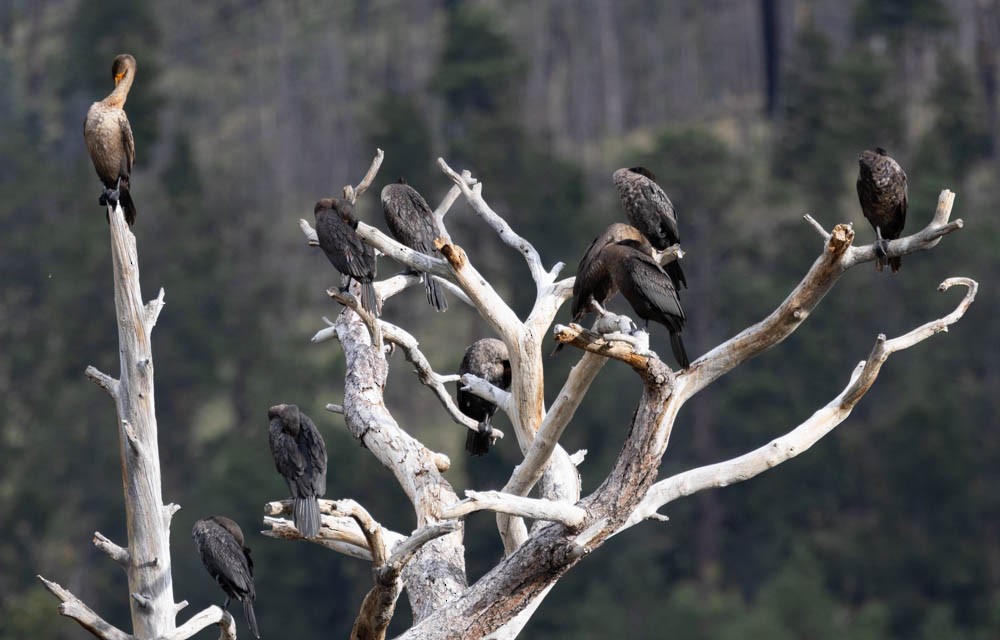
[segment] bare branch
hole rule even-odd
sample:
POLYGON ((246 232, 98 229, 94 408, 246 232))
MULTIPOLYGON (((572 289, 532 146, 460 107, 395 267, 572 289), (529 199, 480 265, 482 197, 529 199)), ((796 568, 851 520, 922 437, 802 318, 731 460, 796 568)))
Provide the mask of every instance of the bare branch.
POLYGON ((171 634, 161 640, 186 640, 209 626, 216 625, 220 626, 220 640, 237 640, 235 620, 231 614, 216 605, 212 605, 195 615, 171 634))
MULTIPOLYGON (((399 346, 403 351, 407 360, 416 367, 415 371, 422 383, 431 389, 448 412, 453 421, 471 430, 478 430, 478 423, 461 412, 452 397, 444 386, 447 378, 434 372, 426 358, 420 350, 416 338, 401 328, 385 321, 380 321, 385 338, 390 342, 399 346)), ((493 429, 492 437, 496 439, 503 437, 503 433, 497 429, 493 429)))
POLYGON ((534 499, 496 491, 479 492, 468 489, 465 493, 466 499, 444 508, 441 515, 445 518, 460 518, 477 511, 486 510, 539 520, 559 522, 572 529, 577 527, 586 519, 587 511, 574 505, 542 499, 534 499))
POLYGON ((143 322, 146 329, 147 333, 151 332, 156 323, 164 305, 164 299, 165 291, 161 286, 157 298, 148 302, 144 308, 145 314, 143 322))
POLYGON ((462 389, 489 401, 494 404, 501 410, 508 414, 511 407, 511 394, 508 392, 495 386, 483 379, 478 377, 473 374, 466 373, 461 376, 462 389))
POLYGON ((976 282, 967 278, 950 278, 940 285, 939 290, 943 291, 955 285, 968 287, 966 294, 955 310, 943 318, 927 323, 899 337, 887 341, 883 335, 879 336, 870 356, 856 367, 846 388, 830 402, 793 430, 762 447, 736 458, 687 471, 658 482, 651 487, 637 509, 622 528, 626 528, 654 514, 662 506, 678 498, 706 489, 720 487, 747 480, 804 452, 845 420, 876 379, 882 365, 892 353, 906 349, 948 328, 960 319, 974 300, 978 287, 976 282))
POLYGON ((503 242, 523 255, 527 263, 533 279, 538 287, 553 282, 558 272, 550 273, 546 272, 536 249, 526 240, 514 232, 507 222, 492 210, 482 197, 482 182, 478 182, 469 175, 462 176, 449 167, 443 158, 439 158, 438 163, 443 172, 459 187, 476 214, 494 230, 503 242))
POLYGON ((331 516, 322 516, 323 527, 315 538, 305 539, 290 520, 282 518, 264 517, 264 524, 272 528, 260 531, 262 535, 276 539, 293 540, 304 540, 350 557, 368 561, 373 560, 363 536, 353 520, 349 518, 342 519, 350 522, 356 528, 350 529, 341 521, 331 522, 331 516))
POLYGON ((806 214, 802 217, 806 222, 810 224, 825 241, 829 241, 831 234, 824 229, 810 214, 806 214))
POLYGON ((70 592, 55 582, 50 581, 39 575, 38 578, 46 588, 50 592, 60 600, 59 613, 75 620, 84 628, 96 637, 106 640, 134 640, 133 636, 111 625, 101 618, 91 609, 70 592))
POLYGON ((382 533, 382 526, 374 520, 368 512, 354 500, 345 499, 336 501, 336 508, 338 512, 347 515, 356 521, 365 537, 368 546, 373 556, 373 563, 378 567, 384 565, 388 556, 382 533))
POLYGON ((88 378, 107 392, 112 399, 117 399, 119 391, 119 381, 116 379, 104 373, 92 366, 88 366, 84 373, 88 378))
POLYGON ((327 290, 327 295, 351 310, 361 318, 368 330, 373 346, 380 351, 383 349, 383 340, 378 319, 362 306, 357 297, 352 294, 342 292, 336 288, 331 288, 327 290))
MULTIPOLYGON (((946 189, 939 194, 938 203, 932 220, 925 228, 909 236, 890 241, 887 248, 888 257, 894 257, 934 248, 940 241, 943 236, 964 227, 963 219, 959 219, 949 222, 956 194, 946 189)), ((860 247, 852 247, 845 259, 845 268, 874 260, 875 256, 874 244, 860 247)))
POLYGON ((444 218, 461 193, 461 188, 457 185, 453 185, 433 213, 434 221, 438 236, 444 238, 447 242, 451 243, 451 238, 444 224, 444 218))
POLYGON ((387 561, 387 566, 393 567, 397 570, 401 570, 420 549, 430 541, 458 530, 462 527, 458 521, 446 521, 423 526, 394 547, 391 555, 387 561))
POLYGON ((382 149, 377 149, 376 154, 367 172, 360 183, 355 188, 348 185, 343 188, 344 197, 353 205, 356 201, 370 186, 378 172, 384 158, 384 153, 382 149))
POLYGON ((93 544, 110 558, 124 568, 130 561, 130 556, 128 550, 114 543, 99 532, 94 532, 93 544))
POLYGON ((651 358, 637 353, 633 345, 628 342, 615 340, 607 340, 598 333, 588 330, 576 324, 564 325, 555 325, 553 332, 553 337, 557 342, 571 345, 597 355, 622 361, 641 373, 648 369, 651 358))

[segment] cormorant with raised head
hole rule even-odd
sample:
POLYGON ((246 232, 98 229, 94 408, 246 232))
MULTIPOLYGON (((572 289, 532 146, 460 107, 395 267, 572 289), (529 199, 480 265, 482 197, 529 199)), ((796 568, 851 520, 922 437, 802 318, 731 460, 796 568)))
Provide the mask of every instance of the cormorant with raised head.
POLYGON ((353 213, 353 207, 348 201, 328 198, 317 202, 314 209, 317 236, 319 245, 333 266, 344 275, 361 283, 361 304, 364 309, 376 316, 380 313, 376 293, 373 286, 373 281, 376 276, 376 261, 374 249, 363 241, 357 233, 358 220, 353 213))
POLYGON ((253 565, 249 548, 245 546, 243 534, 239 526, 232 520, 226 517, 216 515, 197 520, 192 529, 192 536, 201 558, 203 565, 227 595, 222 607, 227 610, 231 599, 235 598, 243 603, 245 617, 250 630, 255 638, 260 638, 253 608, 255 597, 255 589, 253 579, 253 565))
MULTIPOLYGON (((380 194, 386 222, 391 233, 396 240, 416 251, 429 255, 435 253, 434 240, 438 236, 433 213, 423 197, 401 177, 397 183, 386 185, 380 194)), ((441 284, 435 282, 430 274, 424 274, 425 287, 428 303, 438 311, 446 311, 447 303, 441 284)))
POLYGON ((294 501, 293 518, 296 527, 305 538, 315 538, 320 528, 320 514, 317 498, 324 496, 326 488, 327 452, 321 435, 313 422, 293 404, 279 404, 268 409, 269 425, 269 444, 277 470, 284 477, 294 501))
POLYGON ((137 212, 130 194, 130 177, 135 155, 133 135, 128 119, 123 108, 136 73, 136 61, 130 54, 120 54, 113 60, 112 75, 115 85, 114 90, 101 101, 93 103, 89 109, 84 124, 84 138, 95 169, 105 188, 99 199, 101 206, 121 204, 126 221, 130 226, 134 224, 137 212))
POLYGON ((887 154, 885 149, 879 147, 874 150, 864 150, 859 156, 859 173, 856 185, 863 214, 876 231, 876 269, 881 272, 886 264, 890 266, 893 273, 898 272, 902 262, 899 256, 887 257, 888 241, 899 238, 905 224, 908 202, 906 174, 897 162, 887 154))
MULTIPOLYGON (((613 179, 617 188, 624 211, 631 225, 638 229, 655 249, 662 251, 680 242, 678 225, 675 210, 670 200, 660 186, 656 183, 654 174, 644 167, 621 168, 614 172, 613 179)), ((666 264, 664 269, 671 278, 675 290, 687 287, 685 277, 678 260, 666 264)))
MULTIPOLYGON (((511 369, 507 347, 502 341, 492 338, 487 338, 476 341, 466 349, 458 372, 459 376, 470 373, 503 390, 508 390, 511 384, 511 369)), ((479 422, 479 431, 469 430, 466 441, 466 450, 470 455, 480 456, 488 453, 491 445, 491 420, 498 406, 463 389, 460 381, 457 396, 458 407, 463 414, 479 422)))
POLYGON ((690 363, 681 338, 681 333, 686 318, 672 279, 656 261, 641 250, 641 244, 633 240, 627 240, 605 246, 601 253, 601 263, 610 273, 615 285, 621 292, 638 316, 646 321, 646 327, 651 319, 667 327, 670 334, 671 347, 675 358, 682 369, 686 369, 690 363))

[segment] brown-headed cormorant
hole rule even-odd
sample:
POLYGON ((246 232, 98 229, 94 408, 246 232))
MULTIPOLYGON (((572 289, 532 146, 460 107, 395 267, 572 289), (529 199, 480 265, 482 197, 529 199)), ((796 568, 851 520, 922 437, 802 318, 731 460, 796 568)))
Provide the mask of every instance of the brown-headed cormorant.
POLYGON ((120 54, 113 60, 112 71, 115 88, 103 101, 93 103, 89 109, 84 124, 84 138, 95 169, 105 188, 99 200, 101 205, 120 203, 127 223, 133 226, 136 216, 136 209, 130 194, 130 177, 135 155, 133 135, 128 119, 123 109, 136 72, 136 62, 132 55, 120 54))
MULTIPOLYGON (((675 244, 680 242, 677 219, 673 205, 665 193, 655 181, 655 175, 644 167, 621 168, 614 172, 613 179, 616 186, 626 215, 631 225, 638 229, 655 249, 662 251, 675 244)), ((666 264, 664 269, 671 278, 675 290, 687 287, 685 277, 678 260, 666 264)))
POLYGON ((231 599, 234 598, 242 602, 247 623, 251 632, 255 638, 260 638, 253 608, 255 593, 253 578, 253 565, 249 548, 245 546, 243 534, 239 526, 232 520, 226 517, 217 515, 200 519, 193 525, 192 536, 204 566, 227 595, 222 607, 227 610, 231 599))
POLYGON ((621 292, 638 316, 646 321, 653 320, 667 327, 674 356, 683 370, 690 365, 681 337, 685 316, 672 279, 656 261, 641 250, 641 244, 631 239, 605 246, 601 252, 601 263, 610 273, 615 285, 621 292))
MULTIPOLYGON (((416 251, 429 255, 435 252, 434 241, 438 234, 435 224, 433 213, 426 201, 414 188, 406 184, 405 180, 400 178, 398 183, 386 185, 380 194, 386 222, 391 233, 396 240, 416 251)), ((441 284, 435 282, 430 274, 424 274, 425 286, 428 303, 438 311, 446 311, 447 303, 441 284)))
POLYGON ((376 316, 380 313, 376 293, 372 284, 376 274, 376 262, 374 249, 362 241, 356 231, 358 220, 354 215, 352 206, 348 201, 329 198, 317 201, 314 209, 317 235, 319 245, 335 268, 343 274, 361 283, 361 304, 364 309, 376 316))
POLYGON ((865 150, 859 156, 859 173, 856 185, 859 199, 864 215, 876 231, 876 270, 881 271, 887 263, 894 274, 899 271, 901 264, 900 256, 887 257, 888 241, 899 238, 905 224, 908 200, 906 175, 901 166, 880 147, 873 150, 865 150))
MULTIPOLYGON (((466 349, 458 372, 459 376, 470 373, 501 389, 508 390, 511 384, 511 369, 507 347, 502 341, 492 338, 487 338, 476 341, 466 349)), ((460 381, 457 396, 458 407, 463 414, 479 422, 479 431, 469 430, 466 441, 466 450, 470 455, 480 456, 488 453, 491 445, 491 419, 498 409, 496 405, 467 391, 462 390, 460 381)))
POLYGON ((573 322, 578 323, 593 310, 590 305, 591 298, 602 306, 618 291, 607 267, 603 262, 601 251, 607 245, 627 240, 635 241, 638 249, 651 256, 653 255, 652 246, 637 228, 621 223, 614 223, 593 241, 580 261, 574 283, 572 306, 573 322))
POLYGON ((322 437, 314 423, 296 405, 280 404, 268 409, 269 425, 269 444, 277 470, 284 478, 294 500, 293 517, 296 528, 306 538, 315 538, 320 528, 320 514, 317 499, 325 494, 326 486, 327 452, 322 437))

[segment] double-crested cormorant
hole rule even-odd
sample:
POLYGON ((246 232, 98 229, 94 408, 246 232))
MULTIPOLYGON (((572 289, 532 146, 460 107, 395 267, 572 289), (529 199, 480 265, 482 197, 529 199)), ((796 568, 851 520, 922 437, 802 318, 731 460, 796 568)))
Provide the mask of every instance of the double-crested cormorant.
POLYGON ((314 209, 317 234, 319 245, 335 268, 343 274, 361 283, 361 304, 363 308, 374 315, 379 315, 380 311, 372 282, 376 275, 376 262, 374 249, 362 241, 356 232, 358 221, 354 215, 352 205, 345 200, 327 198, 317 202, 314 209))
MULTIPOLYGON (((405 180, 400 178, 398 183, 386 185, 380 194, 386 222, 391 233, 395 239, 414 250, 429 255, 435 252, 434 241, 437 236, 433 213, 426 201, 414 188, 406 184, 405 180)), ((424 274, 425 286, 428 303, 438 311, 444 311, 448 308, 444 292, 439 283, 435 282, 430 274, 424 274)))
MULTIPOLYGON (((487 338, 476 341, 466 349, 458 372, 459 376, 470 373, 501 389, 508 390, 511 384, 511 369, 507 347, 502 341, 492 338, 487 338)), ((479 456, 488 454, 491 444, 491 420, 498 406, 463 389, 460 382, 457 398, 459 408, 463 414, 479 422, 479 431, 469 431, 466 442, 466 450, 469 454, 479 456)))
POLYGON ((590 305, 591 299, 603 306, 618 290, 602 257, 602 249, 608 245, 627 240, 635 241, 637 248, 648 255, 653 256, 652 246, 637 228, 621 223, 614 223, 593 241, 580 261, 574 284, 572 306, 573 322, 578 323, 593 310, 590 305))
MULTIPOLYGON (((644 167, 621 168, 614 172, 613 176, 626 216, 632 225, 644 235, 655 249, 662 251, 675 244, 680 242, 677 218, 671 201, 656 182, 654 174, 644 167)), ((687 287, 685 277, 678 261, 674 261, 665 265, 664 269, 671 279, 675 290, 687 287)))
POLYGON ((269 444, 277 470, 284 478, 294 500, 293 516, 296 527, 305 538, 313 538, 318 534, 320 526, 320 514, 317 499, 325 494, 326 484, 327 454, 324 441, 314 423, 296 405, 280 404, 269 408, 269 444))
POLYGON ((245 546, 243 534, 239 526, 232 520, 226 517, 217 515, 199 519, 192 527, 192 537, 205 567, 227 595, 223 608, 227 610, 231 599, 234 598, 242 602, 247 623, 251 632, 255 638, 260 638, 253 608, 255 589, 253 581, 253 565, 249 548, 245 546))
POLYGON ((121 203, 127 224, 133 225, 136 217, 136 209, 130 194, 130 177, 135 155, 133 135, 128 119, 123 109, 136 72, 136 61, 130 54, 120 54, 113 60, 112 73, 116 88, 102 101, 93 103, 89 109, 84 124, 84 138, 95 169, 105 188, 100 198, 100 205, 121 203))
POLYGON ((907 193, 907 177, 902 167, 880 147, 873 150, 864 150, 859 156, 859 173, 856 185, 860 203, 864 215, 876 231, 876 270, 881 271, 887 263, 894 273, 900 270, 901 260, 900 256, 887 257, 888 241, 899 238, 905 224, 908 200, 907 193))
POLYGON ((646 321, 653 320, 668 328, 673 354, 682 369, 686 369, 690 364, 681 337, 685 316, 672 279, 658 264, 654 259, 641 250, 641 244, 632 239, 605 246, 601 253, 601 263, 610 273, 615 285, 621 292, 638 316, 646 321))

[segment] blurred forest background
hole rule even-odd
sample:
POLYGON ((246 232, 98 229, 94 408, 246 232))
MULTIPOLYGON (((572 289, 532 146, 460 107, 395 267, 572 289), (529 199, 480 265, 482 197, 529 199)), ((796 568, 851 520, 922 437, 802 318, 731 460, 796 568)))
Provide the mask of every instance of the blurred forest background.
MULTIPOLYGON (((850 271, 795 336, 712 386, 682 412, 663 466, 666 474, 740 454, 790 429, 839 392, 880 331, 893 336, 952 310, 959 294, 935 292, 943 278, 965 274, 982 283, 978 300, 953 331, 894 357, 850 419, 811 451, 761 478, 670 505, 670 523, 646 523, 617 537, 561 580, 523 633, 526 638, 677 638, 925 638, 1000 638, 1000 407, 998 273, 1000 1, 979 0, 452 1, 8 0, 0 5, 0 530, 0 638, 87 638, 33 578, 39 572, 67 586, 112 622, 129 629, 125 576, 89 543, 95 529, 124 544, 124 518, 113 405, 82 373, 88 363, 114 374, 118 368, 107 229, 97 199, 101 189, 83 145, 81 124, 88 105, 111 91, 110 60, 126 50, 138 58, 138 78, 126 105, 138 147, 133 190, 139 213, 136 231, 146 298, 165 286, 167 304, 153 335, 165 500, 182 504, 172 527, 175 596, 192 602, 181 618, 223 598, 200 565, 188 532, 197 517, 223 512, 242 524, 256 558, 260 628, 270 638, 346 637, 370 579, 368 565, 310 545, 260 537, 261 504, 287 495, 266 447, 266 408, 277 402, 296 402, 317 421, 330 449, 329 497, 355 497, 388 527, 411 531, 412 512, 394 481, 322 406, 340 400, 344 361, 336 344, 310 345, 309 338, 337 308, 323 293, 339 279, 320 251, 306 247, 297 224, 317 200, 359 180, 378 146, 387 152, 380 178, 359 203, 360 217, 384 228, 377 192, 402 175, 435 205, 450 185, 433 161, 439 156, 485 180, 485 197, 552 263, 565 260, 569 276, 590 240, 610 222, 624 219, 610 177, 618 166, 647 165, 678 208, 688 280, 686 341, 693 358, 771 311, 805 272, 822 244, 800 217, 808 211, 826 227, 853 221, 861 244, 873 241, 853 189, 860 149, 883 145, 909 172, 909 233, 927 224, 942 187, 958 192, 955 212, 967 225, 932 251, 909 256, 896 277, 867 266, 850 271)), ((512 437, 483 460, 464 456, 464 436, 396 354, 386 399, 402 425, 453 461, 447 476, 458 491, 500 487, 520 457, 512 437)), ((583 488, 593 489, 617 454, 640 388, 630 370, 611 362, 563 439, 568 451, 587 448, 583 488)), ((415 288, 387 305, 386 317, 414 331, 438 371, 455 371, 465 345, 489 330, 461 303, 436 316, 415 288)), ((459 202, 448 219, 454 237, 522 312, 534 297, 522 259, 495 240, 459 202)), ((502 553, 492 515, 478 514, 466 529, 470 580, 489 568, 502 553)), ((546 361, 549 398, 579 355, 569 349, 546 361)), ((408 627, 409 612, 402 603, 391 630, 408 627)), ((668 350, 662 332, 654 331, 654 349, 668 350)), ((383 259, 383 276, 399 269, 383 259)))

